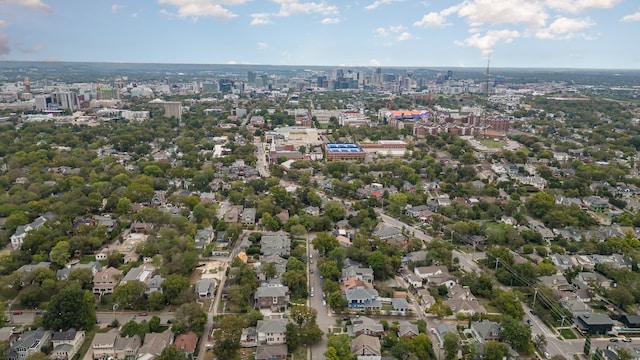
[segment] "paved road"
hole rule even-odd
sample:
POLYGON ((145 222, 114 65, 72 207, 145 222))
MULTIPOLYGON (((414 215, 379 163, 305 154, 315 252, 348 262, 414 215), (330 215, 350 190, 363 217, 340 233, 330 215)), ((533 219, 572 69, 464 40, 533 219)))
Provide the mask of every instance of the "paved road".
POLYGON ((325 334, 320 342, 314 344, 311 348, 311 360, 321 360, 325 358, 324 354, 327 348, 327 339, 326 335, 330 326, 336 325, 335 319, 329 310, 328 306, 323 306, 323 299, 322 295, 323 281, 320 277, 319 271, 317 267, 317 260, 320 254, 311 245, 309 248, 313 260, 313 264, 310 264, 310 268, 314 270, 314 274, 309 274, 310 287, 314 287, 314 296, 309 298, 309 305, 317 310, 317 322, 319 327, 325 334))
POLYGON ((256 148, 256 153, 257 159, 256 168, 262 177, 270 177, 269 165, 267 161, 266 156, 265 148, 266 144, 265 144, 260 141, 253 141, 256 148))
POLYGON ((384 222, 390 225, 399 229, 402 229, 403 227, 411 234, 424 242, 429 242, 433 240, 433 237, 424 233, 423 231, 418 228, 403 222, 387 215, 382 212, 380 208, 376 208, 375 211, 381 218, 384 222))

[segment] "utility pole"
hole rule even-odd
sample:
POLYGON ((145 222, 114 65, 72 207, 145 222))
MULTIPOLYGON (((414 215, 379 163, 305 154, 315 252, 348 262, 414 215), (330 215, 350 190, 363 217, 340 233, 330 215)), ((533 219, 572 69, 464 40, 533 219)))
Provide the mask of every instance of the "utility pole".
MULTIPOLYGON (((535 304, 538 291, 538 288, 534 288, 534 297, 532 307, 533 309, 535 306, 535 304)), ((563 315, 563 319, 564 321, 564 317, 563 315)))
POLYGON ((499 257, 496 257, 495 271, 497 272, 499 261, 499 257))

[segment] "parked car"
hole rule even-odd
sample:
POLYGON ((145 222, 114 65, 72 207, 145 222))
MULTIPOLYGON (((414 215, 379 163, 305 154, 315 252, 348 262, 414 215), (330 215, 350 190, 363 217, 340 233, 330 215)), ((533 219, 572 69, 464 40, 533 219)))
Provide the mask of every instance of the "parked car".
POLYGON ((620 340, 617 338, 612 338, 608 341, 613 342, 617 342, 620 340))
POLYGON ((13 315, 21 315, 24 313, 21 311, 15 311, 14 310, 13 315))
POLYGON ((632 339, 627 337, 623 337, 622 340, 624 342, 631 342, 632 340, 632 339))
POLYGON ((142 316, 146 316, 149 314, 146 312, 141 312, 137 315, 142 316))

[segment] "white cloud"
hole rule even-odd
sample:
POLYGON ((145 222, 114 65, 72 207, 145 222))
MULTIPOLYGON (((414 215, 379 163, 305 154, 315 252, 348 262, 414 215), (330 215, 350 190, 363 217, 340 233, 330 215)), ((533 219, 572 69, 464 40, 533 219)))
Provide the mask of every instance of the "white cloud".
POLYGON ((388 30, 394 33, 399 33, 406 29, 405 28, 403 25, 398 25, 394 26, 390 26, 388 30))
POLYGON ((266 43, 262 42, 258 42, 257 45, 258 49, 262 50, 265 49, 269 48, 269 45, 266 43))
POLYGON ((272 23, 270 19, 270 14, 266 13, 253 13, 255 14, 251 14, 252 20, 249 25, 263 25, 272 23))
POLYGON ((114 14, 118 13, 124 6, 122 5, 117 4, 113 4, 111 7, 111 13, 114 14))
POLYGON ((389 4, 396 2, 402 2, 402 0, 377 0, 373 3, 365 7, 366 10, 372 10, 376 9, 380 6, 382 5, 389 4))
POLYGON ((299 0, 272 0, 276 3, 280 5, 278 15, 284 17, 297 14, 312 14, 335 15, 339 13, 336 6, 326 4, 325 2, 312 2, 300 3, 299 0))
POLYGON ((41 0, 0 0, 0 6, 5 5, 14 5, 28 7, 37 10, 47 12, 52 12, 52 10, 49 5, 48 5, 41 0))
POLYGON ((582 30, 592 27, 595 23, 590 18, 576 19, 562 17, 557 19, 547 27, 536 32, 536 37, 543 39, 569 39, 579 35, 582 30))
POLYGON ((412 35, 408 32, 402 32, 396 39, 399 41, 403 41, 408 40, 412 38, 412 35))
POLYGON ((548 15, 541 3, 535 1, 525 0, 475 0, 473 1, 465 2, 451 10, 457 12, 458 16, 464 18, 472 26, 479 26, 487 24, 524 24, 528 27, 536 29, 544 26, 548 15))
POLYGON ((474 34, 462 42, 456 42, 456 44, 466 46, 474 47, 480 49, 485 54, 490 53, 496 44, 500 42, 505 43, 509 43, 520 36, 520 32, 513 30, 490 30, 483 36, 478 33, 474 34))
POLYGON ((231 60, 226 63, 232 65, 238 64, 239 63, 233 60, 231 60))
POLYGON ((230 6, 243 4, 247 0, 157 0, 161 4, 167 4, 177 8, 177 17, 184 18, 190 17, 194 18, 205 17, 212 17, 218 19, 227 20, 238 16, 224 6, 230 6))
POLYGON ((572 13, 577 13, 585 10, 594 9, 608 9, 613 7, 622 1, 620 0, 546 0, 545 5, 551 9, 563 12, 572 13))
POLYGON ((627 22, 634 21, 640 21, 640 12, 635 12, 637 13, 627 15, 622 18, 621 21, 627 22))
POLYGON ((440 13, 432 12, 431 13, 424 15, 422 19, 413 23, 414 26, 421 27, 434 28, 443 27, 446 23, 446 17, 440 13))
POLYGON ((325 18, 321 20, 321 23, 326 25, 331 24, 336 24, 341 22, 342 20, 338 18, 325 18))
POLYGON ((376 59, 371 59, 369 62, 370 65, 375 66, 379 66, 381 65, 380 61, 379 61, 376 59))
POLYGON ((384 27, 379 27, 374 30, 375 33, 381 36, 385 37, 389 35, 389 34, 386 29, 382 28, 384 27))

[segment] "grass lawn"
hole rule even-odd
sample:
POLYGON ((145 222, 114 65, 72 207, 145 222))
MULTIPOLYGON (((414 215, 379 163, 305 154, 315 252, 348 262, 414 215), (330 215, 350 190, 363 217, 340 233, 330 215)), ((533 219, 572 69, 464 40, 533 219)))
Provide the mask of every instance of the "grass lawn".
POLYGON ((488 313, 502 313, 502 311, 498 308, 495 306, 490 304, 490 300, 482 298, 477 298, 478 303, 479 303, 486 309, 488 313))
POLYGON ((563 339, 567 339, 565 340, 571 339, 575 339, 579 338, 577 336, 571 329, 567 328, 563 328, 558 330, 563 339))
POLYGON ((479 142, 483 145, 489 148, 501 148, 501 147, 506 145, 507 144, 506 141, 497 141, 490 139, 480 139, 479 142))

